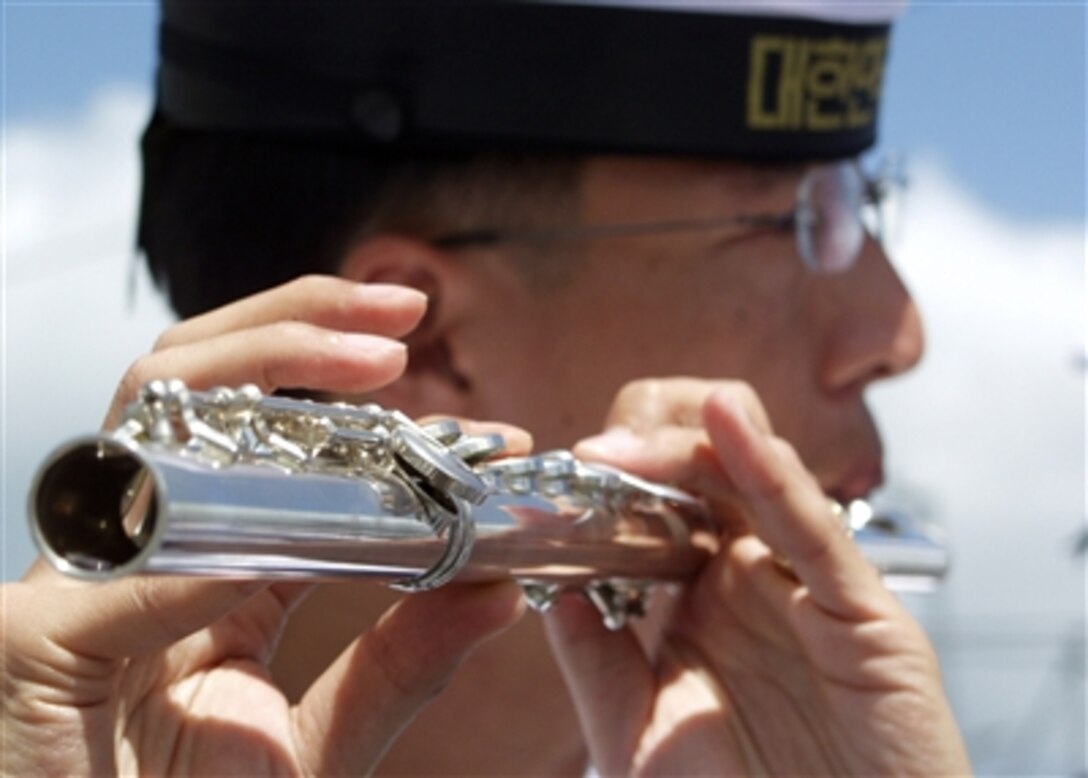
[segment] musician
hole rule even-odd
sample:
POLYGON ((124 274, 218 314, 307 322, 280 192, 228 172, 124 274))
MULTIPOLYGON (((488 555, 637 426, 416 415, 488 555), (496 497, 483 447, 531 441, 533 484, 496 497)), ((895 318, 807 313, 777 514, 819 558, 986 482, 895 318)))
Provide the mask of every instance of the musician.
MULTIPOLYGON (((833 520, 829 501, 862 497, 882 483, 881 443, 863 394, 873 382, 910 370, 924 350, 919 312, 861 213, 885 192, 854 160, 874 143, 893 3, 482 2, 473 4, 198 2, 165 1, 156 109, 145 136, 140 245, 181 319, 122 379, 107 425, 150 378, 177 377, 196 387, 250 383, 328 398, 366 398, 408 412, 506 421, 532 433, 537 449, 560 447, 705 496, 724 528, 721 553, 682 594, 661 597, 637 631, 607 632, 590 605, 571 595, 546 616, 525 615, 512 585, 454 587, 398 599, 374 584, 310 587, 138 580, 59 590, 52 574, 38 569, 9 591, 8 758, 56 771, 267 772, 513 775, 583 774, 588 760, 605 774, 961 774, 970 770, 928 640, 833 520)), ((529 449, 526 433, 505 428, 513 452, 529 449)))

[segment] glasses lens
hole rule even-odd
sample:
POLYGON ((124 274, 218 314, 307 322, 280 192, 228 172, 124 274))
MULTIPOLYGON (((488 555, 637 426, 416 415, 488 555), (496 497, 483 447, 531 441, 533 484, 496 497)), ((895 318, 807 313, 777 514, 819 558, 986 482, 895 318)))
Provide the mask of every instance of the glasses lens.
POLYGON ((865 230, 860 213, 865 197, 865 183, 854 163, 842 163, 814 168, 802 180, 798 190, 796 215, 797 241, 802 260, 813 271, 823 273, 841 272, 851 267, 860 251, 865 235, 865 230))
POLYGON ((907 183, 903 170, 903 161, 894 157, 883 160, 877 169, 877 175, 866 179, 864 200, 861 211, 861 217, 866 230, 882 244, 887 251, 894 249, 901 237, 904 219, 905 192, 907 183))

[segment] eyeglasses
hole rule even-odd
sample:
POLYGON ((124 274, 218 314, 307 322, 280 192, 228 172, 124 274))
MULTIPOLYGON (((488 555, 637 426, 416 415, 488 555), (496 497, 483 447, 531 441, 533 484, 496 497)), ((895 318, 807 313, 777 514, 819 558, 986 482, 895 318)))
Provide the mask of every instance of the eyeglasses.
POLYGON ((763 230, 794 231, 799 259, 811 271, 828 274, 843 272, 853 266, 859 255, 867 233, 882 242, 887 235, 890 201, 904 186, 903 178, 888 165, 881 166, 879 175, 867 175, 856 160, 813 166, 799 181, 793 210, 778 214, 740 214, 729 217, 681 219, 649 222, 528 229, 475 229, 445 234, 431 240, 432 245, 448 249, 516 243, 545 243, 718 230, 735 227, 763 230))

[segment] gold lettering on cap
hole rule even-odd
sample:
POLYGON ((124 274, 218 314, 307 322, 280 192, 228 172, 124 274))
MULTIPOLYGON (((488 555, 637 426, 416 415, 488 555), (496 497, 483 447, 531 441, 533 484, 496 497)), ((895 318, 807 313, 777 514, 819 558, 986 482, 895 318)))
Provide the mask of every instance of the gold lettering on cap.
POLYGON ((884 35, 861 40, 850 40, 839 37, 826 38, 762 35, 754 38, 751 45, 747 105, 747 125, 754 130, 803 130, 821 132, 868 127, 874 120, 874 109, 880 97, 887 41, 884 35))

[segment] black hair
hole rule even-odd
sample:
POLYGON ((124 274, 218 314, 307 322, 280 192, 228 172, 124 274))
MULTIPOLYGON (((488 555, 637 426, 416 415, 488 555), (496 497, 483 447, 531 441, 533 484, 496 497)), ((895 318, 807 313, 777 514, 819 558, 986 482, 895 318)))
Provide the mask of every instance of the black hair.
POLYGON ((446 229, 524 225, 555 217, 556 204, 576 186, 579 160, 555 154, 537 156, 395 150, 282 134, 185 128, 156 112, 142 138, 143 181, 137 239, 155 281, 179 316, 185 319, 308 273, 335 273, 348 247, 374 229, 392 229, 423 237, 446 229))

